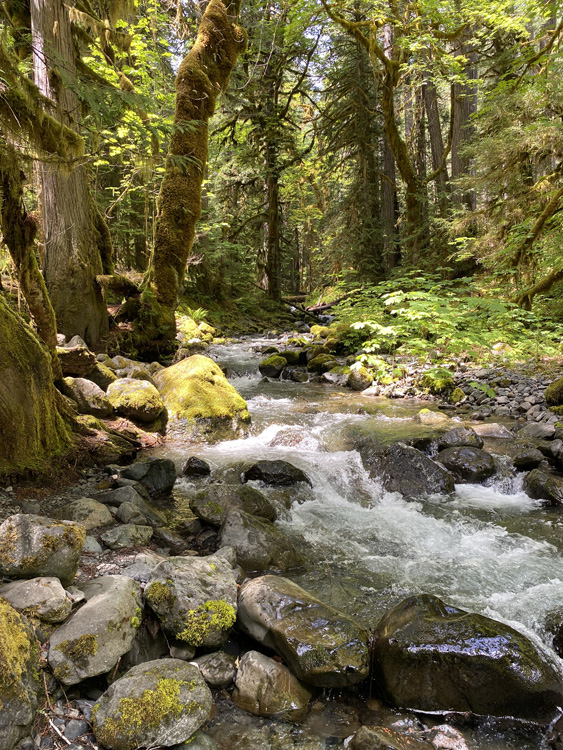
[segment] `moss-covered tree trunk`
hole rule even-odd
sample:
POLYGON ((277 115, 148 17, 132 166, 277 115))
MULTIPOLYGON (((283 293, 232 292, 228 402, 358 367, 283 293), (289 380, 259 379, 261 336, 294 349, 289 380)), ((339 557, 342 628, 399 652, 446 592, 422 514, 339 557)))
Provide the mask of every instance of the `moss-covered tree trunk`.
MULTIPOLYGON (((59 330, 69 337, 78 333, 91 346, 95 346, 108 329, 107 311, 101 288, 95 278, 104 272, 99 247, 106 246, 107 238, 97 225, 99 218, 91 198, 86 170, 81 164, 70 170, 68 165, 44 162, 40 168, 42 195, 43 234, 45 243, 44 264, 45 279, 56 315, 59 330)), ((75 50, 67 6, 60 0, 30 0, 34 66, 34 78, 40 92, 54 103, 52 114, 63 124, 77 130, 81 103, 67 84, 75 77, 75 50)))
POLYGON ((0 293, 0 476, 14 474, 26 469, 45 469, 53 457, 65 454, 71 447, 70 434, 58 410, 57 403, 59 396, 54 386, 50 360, 47 350, 32 330, 9 306, 0 293))
POLYGON ((241 0, 210 0, 200 24, 194 45, 180 66, 176 80, 175 130, 172 136, 159 198, 154 247, 143 286, 141 315, 138 324, 139 333, 151 340, 166 342, 174 339, 176 330, 174 314, 183 285, 188 258, 195 236, 195 227, 201 213, 201 186, 207 160, 208 146, 208 122, 214 111, 218 95, 226 88, 230 74, 246 42, 245 32, 236 24, 241 0))

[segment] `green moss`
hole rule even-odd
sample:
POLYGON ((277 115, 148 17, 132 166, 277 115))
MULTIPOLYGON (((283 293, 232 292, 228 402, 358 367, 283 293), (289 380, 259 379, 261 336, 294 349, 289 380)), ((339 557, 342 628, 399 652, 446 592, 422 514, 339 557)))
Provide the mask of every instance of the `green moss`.
POLYGON ((316 646, 309 650, 300 657, 300 661, 305 671, 317 669, 327 665, 331 662, 331 656, 329 651, 324 646, 317 644, 316 646))
POLYGON ((450 397, 450 401, 455 404, 458 403, 465 398, 465 394, 463 390, 461 388, 457 387, 458 388, 455 388, 450 397))
POLYGON ((451 372, 443 369, 434 369, 426 372, 421 378, 419 384, 422 387, 434 394, 442 394, 452 390, 454 386, 454 380, 451 372))
POLYGON ((158 728, 163 722, 179 718, 182 713, 194 711, 197 706, 196 702, 184 703, 180 700, 180 691, 182 686, 187 685, 192 691, 195 686, 195 682, 180 681, 170 678, 159 679, 154 689, 145 689, 139 697, 124 697, 120 699, 117 710, 118 714, 117 718, 110 717, 100 726, 97 720, 97 712, 93 713, 92 719, 97 738, 104 746, 113 747, 117 744, 125 750, 136 750, 147 728, 152 729, 158 728))
POLYGON ((0 692, 5 699, 17 697, 22 690, 20 682, 26 672, 34 654, 37 650, 37 646, 32 640, 31 635, 20 615, 6 600, 0 598, 0 692))
POLYGON ((331 331, 329 327, 317 325, 312 325, 310 331, 315 339, 320 338, 326 338, 330 335, 331 331))
POLYGON ((88 657, 96 654, 98 650, 98 637, 94 634, 84 634, 78 638, 65 641, 57 646, 57 650, 61 651, 67 658, 75 662, 86 660, 88 657))
POLYGON ((285 357, 278 354, 273 354, 268 357, 259 363, 259 367, 267 367, 282 368, 284 367, 289 363, 285 357))
POLYGON ((558 406, 563 404, 563 377, 558 379, 549 385, 545 392, 545 397, 546 403, 550 406, 558 406))
POLYGON ((151 607, 157 610, 160 608, 169 609, 173 607, 176 600, 176 595, 171 590, 169 585, 156 581, 155 581, 146 589, 145 596, 148 603, 151 607))
POLYGON ((189 611, 187 621, 184 630, 177 634, 177 638, 185 641, 190 645, 196 647, 202 645, 209 634, 219 630, 226 631, 232 627, 236 620, 236 613, 233 606, 222 600, 211 600, 193 610, 189 611))
POLYGON ((309 361, 307 368, 309 371, 316 372, 325 372, 338 365, 334 358, 331 354, 320 354, 309 361))

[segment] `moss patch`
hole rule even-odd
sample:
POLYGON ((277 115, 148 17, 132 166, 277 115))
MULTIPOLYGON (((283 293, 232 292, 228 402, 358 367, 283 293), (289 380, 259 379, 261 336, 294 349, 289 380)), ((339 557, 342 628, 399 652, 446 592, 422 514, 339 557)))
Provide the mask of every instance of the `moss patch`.
POLYGON ((177 638, 186 642, 193 647, 197 647, 203 644, 210 633, 220 630, 226 631, 232 627, 236 620, 236 613, 233 606, 222 600, 211 600, 193 610, 189 611, 185 628, 177 634, 177 638))
POLYGON ((57 649, 62 652, 65 656, 74 662, 86 660, 88 657, 96 654, 98 650, 98 645, 97 636, 93 634, 85 634, 76 639, 68 640, 60 643, 57 649))
POLYGON ((33 655, 37 650, 37 644, 32 639, 20 615, 5 600, 0 598, 0 631, 2 635, 0 639, 0 693, 5 701, 18 697, 23 691, 21 684, 22 678, 29 667, 30 661, 33 655))
POLYGON ((549 385, 545 392, 545 399, 547 404, 551 406, 557 406, 563 404, 563 377, 558 379, 549 385))
POLYGON ((145 592, 146 602, 154 609, 158 611, 160 608, 169 609, 173 607, 176 600, 176 595, 171 590, 170 586, 155 580, 146 590, 145 592))

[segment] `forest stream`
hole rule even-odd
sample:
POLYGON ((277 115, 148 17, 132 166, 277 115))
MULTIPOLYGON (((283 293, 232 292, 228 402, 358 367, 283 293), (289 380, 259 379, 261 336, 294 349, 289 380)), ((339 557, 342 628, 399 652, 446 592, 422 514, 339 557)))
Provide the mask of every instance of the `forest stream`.
MULTIPOLYGON (((237 481, 244 466, 259 459, 284 459, 305 471, 312 481, 312 488, 302 483, 288 489, 258 487, 279 505, 288 507, 277 523, 306 558, 305 570, 287 576, 313 594, 373 629, 386 610, 415 593, 430 593, 458 607, 507 623, 528 637, 562 669, 562 665, 552 646, 546 623, 554 612, 563 611, 563 519, 558 511, 528 497, 503 452, 502 440, 489 440, 486 446, 501 467, 496 476, 481 485, 460 484, 452 495, 436 495, 409 502, 397 493, 385 492, 376 478, 370 478, 357 451, 350 449, 353 438, 366 430, 383 444, 427 434, 429 430, 411 419, 426 404, 412 400, 369 399, 345 389, 325 385, 263 380, 258 371, 261 348, 276 341, 247 337, 235 343, 211 347, 210 354, 227 372, 231 381, 247 401, 253 422, 249 437, 208 446, 199 446, 195 454, 210 463, 215 480, 237 481)), ((531 750, 542 746, 541 737, 516 722, 488 721, 459 725, 470 749, 531 750)), ((359 711, 346 706, 346 698, 334 691, 320 715, 314 711, 303 724, 292 729, 294 736, 324 738, 326 747, 338 747, 354 731, 359 711)), ((251 747, 237 742, 231 717, 220 713, 212 722, 214 738, 230 736, 228 747, 251 747)), ((176 483, 177 512, 201 480, 182 479, 176 483)), ((380 715, 369 723, 390 724, 405 717, 368 700, 368 705, 380 715)), ((185 447, 168 442, 163 452, 180 464, 186 457, 185 447)), ((369 698, 369 688, 355 692, 365 700, 369 698)))

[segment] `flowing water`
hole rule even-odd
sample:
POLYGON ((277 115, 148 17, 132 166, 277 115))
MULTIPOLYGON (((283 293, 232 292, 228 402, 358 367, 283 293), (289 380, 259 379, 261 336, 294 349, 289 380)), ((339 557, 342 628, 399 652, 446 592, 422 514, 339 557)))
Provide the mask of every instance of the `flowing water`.
MULTIPOLYGON (((511 475, 506 460, 499 456, 500 474, 487 485, 457 485, 453 496, 435 496, 407 502, 399 494, 385 492, 376 478, 368 476, 358 452, 351 448, 365 435, 384 444, 429 433, 414 421, 412 416, 428 403, 371 398, 323 384, 298 384, 288 381, 263 382, 257 370, 260 347, 273 341, 250 338, 237 343, 213 348, 211 354, 228 372, 232 383, 247 400, 253 423, 250 437, 199 448, 195 453, 210 463, 215 476, 236 482, 244 466, 260 459, 284 459, 304 470, 312 481, 312 489, 302 484, 288 490, 260 488, 286 509, 278 523, 308 560, 305 571, 290 577, 315 595, 373 628, 386 610, 412 594, 423 592, 437 595, 450 604, 500 620, 523 632, 560 664, 552 649, 546 622, 558 611, 563 617, 563 517, 555 510, 543 508, 521 490, 521 478, 511 475)), ((536 734, 530 737, 522 730, 486 723, 465 732, 471 749, 485 748, 529 750, 542 746, 536 734)), ((185 448, 168 446, 166 451, 180 459, 186 456, 185 448)), ((188 493, 195 488, 183 479, 180 488, 188 493)), ((495 452, 493 440, 485 447, 495 452)))

